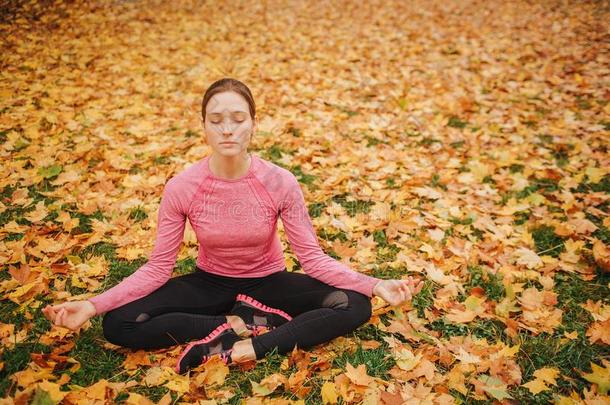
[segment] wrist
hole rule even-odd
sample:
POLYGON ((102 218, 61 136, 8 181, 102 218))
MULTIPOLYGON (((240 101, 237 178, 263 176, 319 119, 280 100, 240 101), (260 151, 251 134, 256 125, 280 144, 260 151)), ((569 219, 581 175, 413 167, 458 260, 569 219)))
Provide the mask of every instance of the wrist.
POLYGON ((88 304, 89 309, 90 309, 88 314, 90 318, 91 317, 95 316, 97 314, 97 310, 94 304, 89 300, 85 300, 85 303, 88 304))
POLYGON ((373 287, 373 288, 372 292, 374 296, 379 296, 378 289, 383 281, 381 279, 377 281, 373 287))

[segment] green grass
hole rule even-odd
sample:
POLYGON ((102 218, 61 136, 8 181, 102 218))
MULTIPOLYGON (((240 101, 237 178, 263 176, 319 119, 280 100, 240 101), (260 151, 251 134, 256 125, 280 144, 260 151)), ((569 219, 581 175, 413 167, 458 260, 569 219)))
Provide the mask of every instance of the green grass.
POLYGON ((389 144, 389 141, 379 139, 375 137, 369 135, 365 135, 365 138, 367 142, 367 145, 365 146, 370 147, 375 146, 379 144, 389 144))
POLYGON ((302 169, 300 165, 296 165, 298 166, 291 166, 289 169, 295 176, 299 182, 307 185, 308 186, 313 186, 316 179, 316 176, 308 174, 302 171, 302 169))
POLYGON ((116 255, 116 248, 113 244, 106 242, 99 242, 88 246, 81 250, 74 253, 78 256, 84 261, 90 260, 92 257, 99 256, 103 256, 107 261, 111 261, 115 259, 116 255))
POLYGON ((71 232, 73 235, 92 232, 91 221, 92 219, 96 219, 101 221, 105 220, 103 214, 99 209, 94 213, 90 215, 86 215, 80 212, 76 211, 75 207, 71 211, 69 207, 62 207, 62 211, 63 210, 69 211, 72 218, 79 218, 79 225, 72 230, 71 232))
POLYGON ((591 234, 592 236, 598 239, 602 242, 606 244, 610 244, 610 231, 603 223, 603 218, 595 215, 585 210, 585 218, 589 220, 595 224, 599 228, 591 234))
POLYGON ((0 213, 0 226, 2 226, 14 219, 19 224, 28 226, 32 224, 23 216, 26 214, 34 210, 36 205, 39 201, 43 201, 45 205, 49 205, 56 200, 45 196, 40 192, 51 191, 55 188, 47 180, 43 180, 40 185, 30 185, 27 187, 28 191, 28 197, 33 199, 32 203, 27 206, 12 206, 8 204, 15 190, 22 187, 19 182, 14 186, 8 185, 4 187, 0 193, 0 200, 3 200, 4 204, 7 205, 7 209, 0 213))
POLYGON ((441 143, 442 145, 442 141, 433 137, 428 136, 424 136, 417 144, 420 146, 424 146, 427 147, 432 145, 436 143, 441 143))
POLYGON ((468 121, 463 121, 458 117, 454 115, 451 115, 449 119, 447 126, 455 128, 461 129, 465 128, 468 124, 468 121))
POLYGON ((261 150, 261 155, 264 159, 273 161, 277 165, 284 167, 284 165, 278 160, 282 159, 282 155, 293 154, 289 151, 284 149, 280 146, 275 144, 265 150, 261 150))
MULTIPOLYGON (((129 388, 129 392, 132 392, 139 394, 147 398, 156 403, 164 396, 169 392, 172 399, 172 403, 177 400, 178 394, 170 390, 164 386, 149 386, 140 385, 129 388)), ((120 392, 114 400, 114 403, 119 404, 123 404, 129 396, 128 392, 120 392)))
POLYGON ((455 149, 458 149, 464 146, 465 142, 466 141, 458 141, 450 143, 450 146, 455 149))
POLYGON ((485 295, 490 299, 497 302, 501 301, 505 294, 505 289, 502 283, 502 279, 496 275, 479 266, 468 266, 468 271, 469 275, 467 283, 465 285, 468 295, 473 287, 482 287, 485 291, 485 295))
POLYGON ((517 226, 525 224, 528 221, 531 214, 531 210, 526 210, 524 211, 518 211, 513 214, 515 218, 513 222, 513 224, 517 226))
POLYGON ((510 165, 509 168, 510 173, 519 173, 523 172, 525 166, 522 164, 516 164, 514 163, 510 165))
POLYGON ((570 155, 570 151, 574 149, 574 145, 557 145, 557 147, 553 150, 552 155, 554 157, 556 165, 561 168, 564 168, 569 162, 570 155))
POLYGON ((370 201, 354 199, 349 193, 341 193, 343 194, 336 195, 332 197, 332 201, 333 201, 341 205, 345 209, 347 214, 352 217, 359 213, 369 213, 371 206, 375 205, 375 201, 370 201))
POLYGON ((326 206, 326 204, 322 202, 315 202, 317 203, 312 203, 308 205, 308 211, 309 215, 313 218, 316 218, 320 216, 324 210, 326 206))
POLYGON ((564 240, 555 233, 554 227, 547 225, 542 225, 532 229, 531 233, 535 243, 537 253, 547 255, 558 258, 561 252, 565 251, 564 240))
POLYGON ((435 173, 432 177, 430 182, 430 186, 433 187, 438 187, 444 190, 447 190, 447 186, 443 183, 440 181, 440 177, 439 175, 435 173))
POLYGON ((139 222, 147 218, 149 216, 148 215, 144 209, 140 206, 132 208, 129 215, 130 220, 131 219, 135 221, 133 222, 139 222))
POLYGON ((467 325, 463 324, 454 324, 447 321, 442 317, 435 320, 427 325, 430 330, 436 331, 440 333, 440 338, 444 338, 448 339, 452 336, 465 336, 469 334, 469 330, 467 325))
MULTIPOLYGON (((569 395, 572 391, 581 392, 592 385, 582 378, 582 372, 590 372, 590 364, 602 358, 610 358, 610 349, 601 343, 591 344, 585 333, 594 320, 580 305, 588 300, 610 302, 610 274, 598 270, 593 280, 585 281, 575 274, 559 272, 555 274, 555 290, 558 295, 558 306, 562 311, 562 323, 552 334, 544 333, 537 335, 523 331, 512 337, 506 334, 505 325, 499 320, 478 318, 466 324, 452 324, 442 317, 426 325, 438 338, 447 339, 453 336, 472 336, 486 339, 489 344, 501 341, 508 345, 521 344, 515 359, 523 372, 523 382, 531 381, 534 371, 542 367, 557 367, 561 373, 557 387, 534 396, 525 387, 509 386, 509 393, 520 403, 549 403, 555 394, 569 395), (567 340, 563 333, 577 331, 577 339, 567 340)), ((5 299, 0 307, 0 322, 14 324, 17 331, 27 326, 29 331, 25 341, 3 352, 0 359, 6 366, 0 372, 0 394, 14 396, 16 388, 9 379, 10 375, 27 367, 32 353, 49 353, 52 348, 39 343, 39 338, 52 327, 40 310, 50 299, 39 295, 40 307, 18 311, 19 305, 5 299)), ((93 317, 91 328, 75 337, 76 346, 67 354, 81 362, 81 369, 70 373, 70 384, 88 386, 103 378, 121 381, 141 378, 142 371, 131 377, 120 373, 125 354, 102 347, 105 340, 101 327, 102 317, 93 317)), ((390 378, 388 372, 396 364, 383 337, 391 335, 367 323, 347 336, 355 340, 374 340, 381 343, 379 348, 366 350, 359 346, 354 352, 337 353, 332 365, 343 370, 348 362, 355 367, 365 364, 369 375, 386 379, 390 378)), ((102 292, 112 287, 140 268, 148 260, 143 257, 130 261, 117 258, 115 244, 100 242, 73 253, 83 260, 102 255, 109 263, 108 273, 97 292, 102 292)), ((231 371, 224 386, 236 392, 230 403, 235 404, 252 395, 251 381, 259 382, 268 375, 279 372, 287 376, 296 371, 294 367, 283 371, 279 367, 286 356, 272 352, 252 370, 241 372, 231 371)), ((457 298, 464 300, 476 286, 482 288, 489 300, 500 302, 506 294, 501 277, 491 272, 486 266, 472 264, 462 276, 465 293, 457 298)), ((376 264, 369 274, 380 279, 399 279, 411 272, 405 267, 393 268, 383 263, 394 260, 400 248, 389 240, 384 228, 371 232, 365 231, 365 236, 372 236, 378 246, 376 264)), ((346 192, 307 206, 311 218, 319 217, 331 201, 340 204, 350 216, 369 212, 375 201, 354 199, 346 192)), ((537 252, 557 257, 565 250, 563 238, 556 234, 552 226, 540 225, 530 228, 537 252)), ((47 205, 55 201, 41 194, 54 188, 48 181, 61 173, 62 167, 50 166, 41 171, 45 179, 39 184, 28 186, 28 194, 35 202, 42 201, 47 205)), ((538 145, 550 149, 555 165, 562 167, 568 164, 573 147, 554 143, 552 136, 540 135, 538 145)), ((512 196, 522 199, 536 192, 545 194, 559 190, 559 184, 551 179, 530 179, 530 185, 521 191, 505 195, 506 201, 512 196)), ((426 309, 431 310, 438 284, 426 279, 422 291, 412 299, 419 317, 424 318, 426 309)), ((92 219, 104 220, 103 212, 97 211, 90 215, 83 214, 73 205, 65 205, 60 208, 81 221, 72 234, 91 232, 92 219)), ((23 216, 35 208, 33 204, 25 208, 7 206, 7 210, 0 214, 0 225, 13 220, 25 225, 31 225, 23 216)), ((587 178, 573 191, 586 193, 595 192, 610 192, 610 176, 606 176, 597 183, 588 183, 587 178)), ((610 234, 600 215, 585 211, 585 216, 599 228, 591 235, 607 244, 610 240, 610 234)), ((308 379, 307 385, 313 389, 305 398, 306 403, 320 403, 320 387, 324 381, 314 373, 308 379)), ((148 387, 140 385, 129 390, 157 401, 169 391, 166 387, 148 387)), ((179 276, 195 271, 196 258, 177 260, 175 271, 179 276)), ((346 233, 319 230, 320 239, 350 242, 346 233)), ((313 185, 316 178, 303 172, 299 165, 289 168, 302 184, 313 185)), ((130 210, 128 217, 136 223, 149 217, 141 205, 130 210)), ((530 223, 531 209, 514 213, 514 226, 530 223)), ((265 152, 270 159, 278 159, 293 152, 273 146, 265 152)), ((474 218, 467 216, 462 218, 447 218, 454 225, 472 226, 474 218)), ((0 198, 9 201, 15 189, 21 186, 5 187, 0 194, 0 198)), ((475 401, 451 390, 456 399, 465 403, 492 403, 492 401, 475 401)), ((429 186, 446 189, 438 174, 432 174, 429 186)), ((295 395, 280 389, 270 396, 297 399, 295 395)), ((557 218, 563 216, 563 209, 549 204, 549 211, 557 218)), ((88 291, 73 287, 68 279, 65 289, 75 295, 88 291)), ((124 403, 129 394, 124 390, 114 398, 114 403, 124 403)), ((428 137, 420 140, 419 145, 428 146, 441 141, 428 137)), ((523 172, 525 165, 513 164, 507 168, 512 173, 523 172)), ((24 233, 9 233, 4 241, 23 239, 24 233)), ((543 288, 536 280, 528 280, 523 287, 543 288)), ((608 203, 602 202, 595 207, 604 212, 608 212, 608 203)), ((58 212, 51 212, 44 220, 55 221, 58 212)), ((168 159, 156 157, 155 164, 168 164, 168 159)), ((385 324, 392 318, 389 313, 380 317, 385 324)), ((10 279, 10 273, 0 272, 0 279, 10 279)), ((495 180, 489 175, 484 181, 494 186, 495 180)), ((465 145, 462 141, 450 145, 456 149, 465 145)), ((44 402, 44 392, 38 392, 37 399, 44 402)), ((393 178, 386 181, 389 187, 396 184, 393 178)), ((172 392, 173 401, 178 400, 179 395, 172 392)), ((335 252, 329 251, 330 256, 339 259, 335 252)), ((476 239, 484 235, 477 231, 476 239)))
POLYGON ((174 274, 182 275, 187 274, 193 273, 195 271, 196 267, 196 259, 193 257, 187 257, 187 258, 179 260, 176 262, 176 266, 174 272, 174 274))
POLYGON ((345 231, 339 230, 336 232, 328 232, 324 229, 320 229, 316 231, 319 238, 329 241, 333 241, 337 239, 338 239, 343 242, 347 242, 349 239, 346 234, 345 231))
POLYGON ((387 265, 381 264, 377 264, 372 269, 369 274, 374 277, 384 279, 399 279, 403 276, 410 273, 405 267, 401 267, 393 268, 387 265))
POLYGON ((114 286, 140 268, 148 260, 142 257, 132 261, 113 259, 110 263, 108 272, 99 288, 100 291, 104 291, 114 286))
POLYGON ((265 377, 275 373, 280 372, 280 365, 286 356, 278 354, 276 349, 266 355, 264 360, 259 360, 254 368, 248 371, 236 372, 232 372, 226 377, 225 386, 231 388, 235 394, 230 400, 230 404, 240 404, 241 399, 246 398, 252 395, 252 386, 250 381, 260 382, 265 377))
POLYGON ((436 284, 430 280, 425 279, 424 284, 421 291, 412 298, 413 306, 417 309, 419 318, 425 316, 424 310, 429 308, 432 306, 435 292, 438 288, 436 284))
POLYGON ((395 361, 389 354, 387 345, 383 344, 377 348, 365 350, 360 346, 352 353, 347 351, 336 357, 333 361, 333 367, 338 367, 344 370, 348 362, 353 366, 356 367, 361 364, 365 364, 368 375, 381 378, 387 378, 389 370, 397 363, 395 361))
POLYGON ((76 338, 74 348, 67 355, 73 357, 80 362, 81 366, 76 372, 70 372, 71 384, 76 384, 83 387, 91 385, 101 379, 109 379, 116 375, 120 372, 120 367, 126 356, 116 351, 106 349, 101 345, 105 341, 102 330, 102 317, 91 317, 91 328, 81 332, 76 338))
POLYGON ((595 183, 590 183, 588 180, 588 176, 585 176, 585 180, 576 187, 571 189, 572 192, 581 193, 601 192, 603 193, 610 194, 610 175, 605 175, 599 182, 595 183))
POLYGON ((4 368, 0 372, 0 396, 5 397, 9 396, 13 397, 17 388, 10 379, 10 376, 17 372, 25 369, 31 360, 31 353, 51 353, 51 347, 43 344, 26 342, 28 343, 17 343, 13 348, 4 350, 0 358, 0 361, 4 362, 4 368))
POLYGON ((515 194, 517 199, 522 199, 527 197, 535 192, 548 193, 554 192, 560 190, 559 184, 555 180, 547 178, 542 179, 534 179, 530 180, 530 184, 520 191, 515 194))

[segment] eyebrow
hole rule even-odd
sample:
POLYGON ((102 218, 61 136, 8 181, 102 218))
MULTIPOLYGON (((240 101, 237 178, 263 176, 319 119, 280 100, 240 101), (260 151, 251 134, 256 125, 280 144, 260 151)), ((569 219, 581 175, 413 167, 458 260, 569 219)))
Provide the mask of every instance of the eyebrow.
MULTIPOLYGON (((231 113, 246 113, 246 111, 238 110, 232 110, 231 113)), ((210 112, 210 114, 221 114, 221 112, 210 112)))

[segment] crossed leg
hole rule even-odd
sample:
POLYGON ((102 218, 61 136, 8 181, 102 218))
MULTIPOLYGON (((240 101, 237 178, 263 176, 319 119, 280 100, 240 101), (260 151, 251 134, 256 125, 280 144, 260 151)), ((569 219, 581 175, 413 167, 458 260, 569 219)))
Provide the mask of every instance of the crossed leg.
POLYGON ((212 285, 204 273, 198 270, 192 273, 172 278, 163 286, 146 296, 105 313, 102 322, 104 336, 110 343, 129 348, 150 350, 168 347, 185 343, 191 340, 202 338, 228 319, 223 315, 230 310, 234 302, 235 292, 220 285, 212 285))
MULTIPOLYGON (((235 296, 239 293, 244 293, 267 305, 287 312, 293 319, 265 334, 237 342, 235 347, 246 350, 252 358, 261 358, 276 347, 280 353, 290 352, 295 346, 306 348, 325 342, 354 330, 371 317, 371 306, 369 298, 352 290, 335 288, 303 274, 283 271, 262 278, 250 279, 233 279, 226 277, 210 275, 198 270, 193 273, 172 278, 163 286, 146 296, 106 313, 103 319, 103 330, 105 338, 112 343, 129 348, 150 350, 168 347, 203 338, 228 320, 227 314, 235 303, 235 296)), ((239 349, 235 351, 234 359, 239 361, 239 349)), ((251 359, 247 355, 240 360, 251 359)))
MULTIPOLYGON (((256 336, 244 342, 238 342, 239 347, 247 347, 249 340, 257 360, 263 357, 269 352, 275 348, 281 353, 291 352, 295 345, 301 348, 308 348, 353 331, 359 326, 367 322, 371 315, 371 306, 370 299, 362 294, 351 290, 335 288, 303 274, 283 271, 273 274, 267 277, 263 283, 246 292, 250 296, 268 306, 283 310, 294 318, 290 321, 262 335, 256 336)), ((233 355, 239 357, 239 351, 233 355)))

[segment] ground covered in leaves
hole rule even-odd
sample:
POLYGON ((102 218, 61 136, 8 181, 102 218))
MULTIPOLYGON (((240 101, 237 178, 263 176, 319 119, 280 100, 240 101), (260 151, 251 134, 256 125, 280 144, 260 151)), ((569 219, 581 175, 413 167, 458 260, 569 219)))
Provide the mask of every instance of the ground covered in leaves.
MULTIPOLYGON (((5 402, 34 400, 38 403, 243 403, 423 403, 607 403, 610 377, 610 228, 608 3, 600 1, 450 1, 295 2, 270 0, 261 2, 195 2, 126 1, 31 5, 26 2, 2 17, 0 89, 0 290, 3 294, 0 309, 0 392, 5 402), (254 92, 261 123, 250 150, 292 171, 300 180, 323 250, 357 270, 383 278, 417 275, 427 282, 411 303, 392 309, 376 298, 372 320, 354 333, 308 351, 297 350, 287 356, 273 353, 259 363, 228 368, 215 360, 182 377, 171 370, 182 348, 137 353, 106 342, 97 316, 76 332, 51 325, 40 311, 45 304, 84 299, 108 289, 141 266, 152 249, 160 194, 168 178, 209 153, 199 122, 200 101, 207 86, 225 75, 245 81, 254 92)), ((188 227, 174 274, 193 272, 197 246, 193 231, 188 227)), ((299 265, 282 236, 288 267, 299 272, 299 265)))

